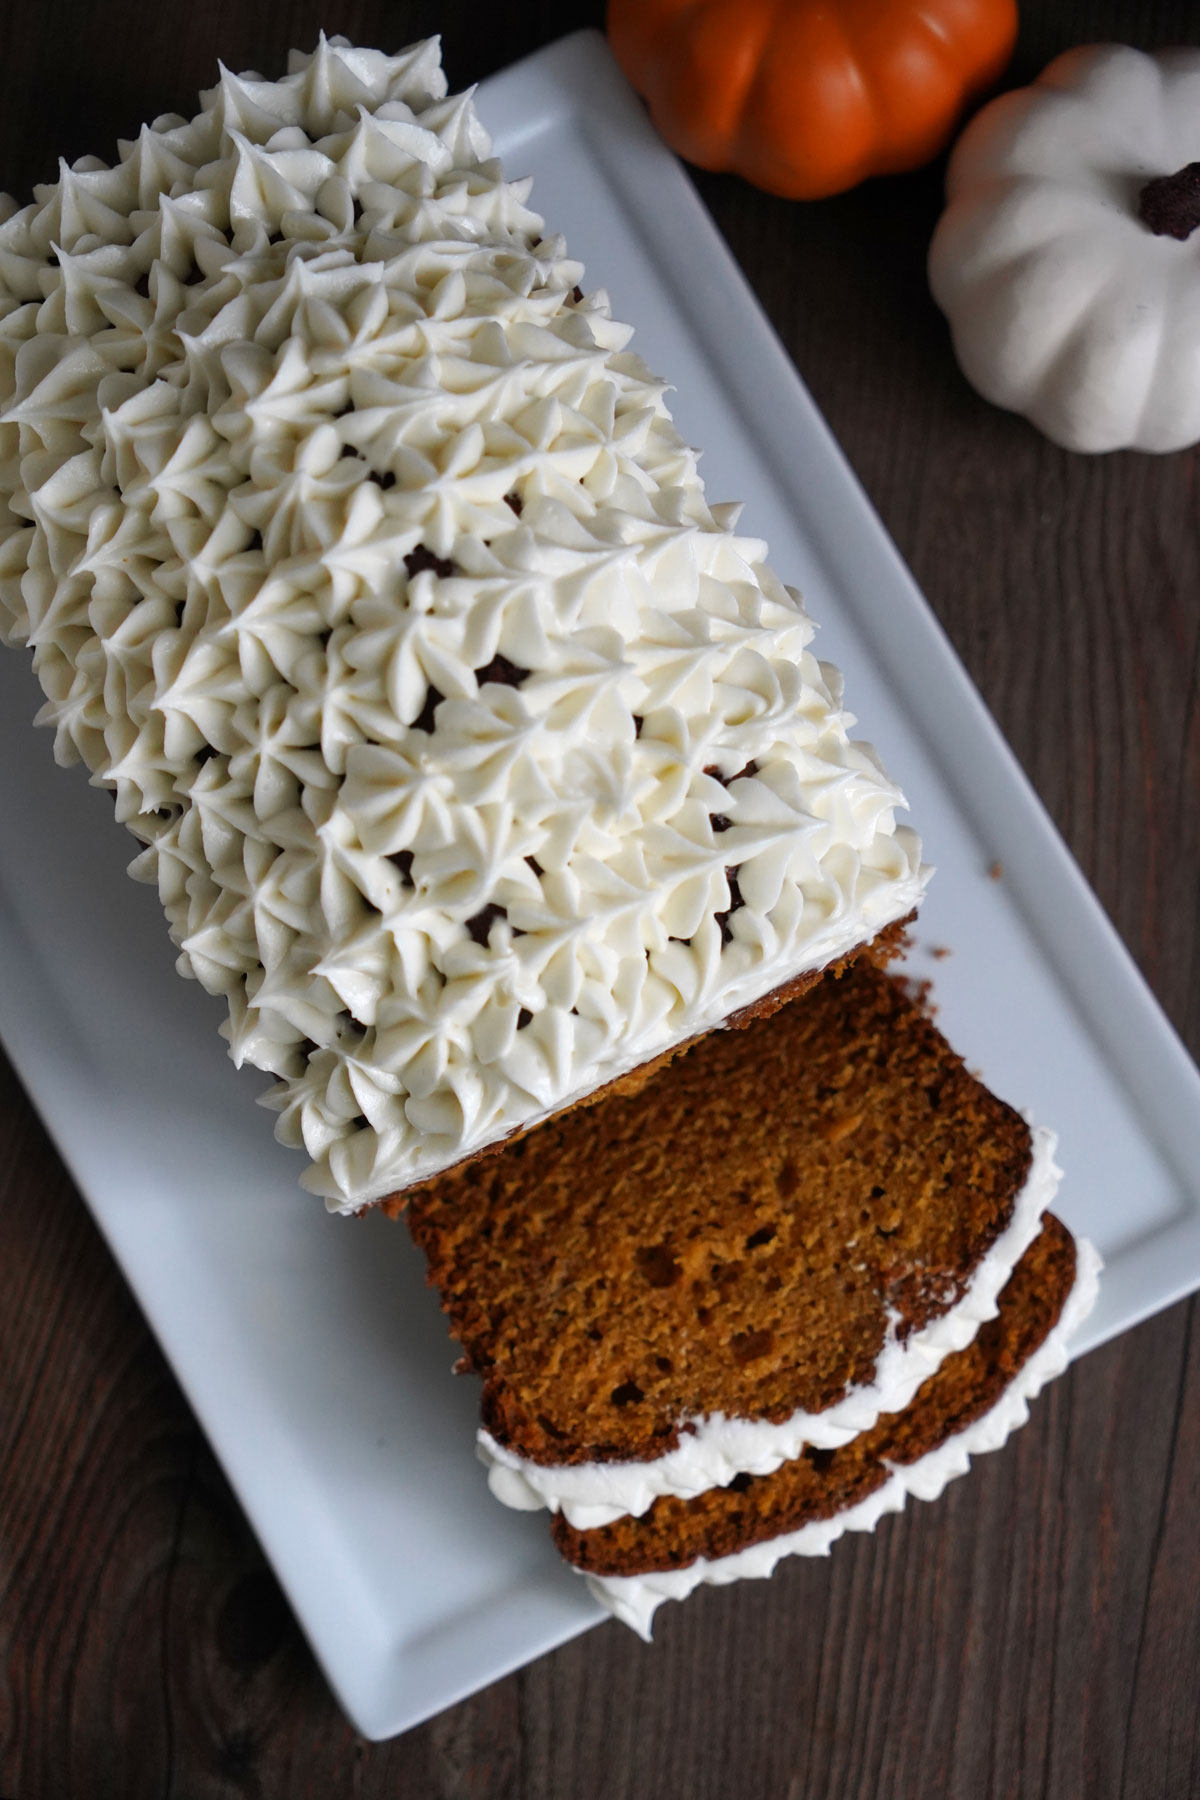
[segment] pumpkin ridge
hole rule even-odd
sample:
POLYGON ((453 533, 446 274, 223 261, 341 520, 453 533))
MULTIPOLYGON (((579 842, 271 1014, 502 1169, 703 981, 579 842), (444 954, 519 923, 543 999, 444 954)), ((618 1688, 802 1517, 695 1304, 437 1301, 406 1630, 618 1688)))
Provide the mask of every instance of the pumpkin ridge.
MULTIPOLYGON (((926 0, 900 21, 890 14, 872 22, 873 53, 859 58, 875 102, 883 140, 873 168, 877 173, 899 172, 929 160, 944 145, 949 125, 959 116, 969 99, 996 80, 1011 54, 1017 24, 1015 6, 999 9, 997 34, 990 51, 965 61, 944 21, 945 1, 926 0), (914 52, 924 56, 918 68, 914 52)), ((976 26, 982 30, 990 21, 987 9, 966 9, 977 13, 976 26)))
POLYGON ((761 0, 739 7, 738 54, 720 57, 722 85, 718 95, 696 51, 730 35, 721 29, 729 0, 692 0, 676 12, 669 41, 675 55, 665 73, 658 105, 651 101, 652 115, 665 136, 685 157, 708 169, 730 169, 759 69, 769 60, 768 52, 778 0, 761 0), (747 44, 749 19, 757 26, 756 37, 747 44), (705 45, 699 36, 701 30, 713 32, 705 45), (660 125, 660 117, 669 122, 669 130, 660 125))
POLYGON ((1068 226, 1056 216, 1036 218, 1034 230, 1024 215, 1031 200, 1048 187, 1044 179, 1023 174, 996 172, 979 181, 974 196, 985 196, 991 213, 988 230, 979 226, 976 208, 960 198, 950 202, 945 215, 960 236, 960 256, 964 241, 967 247, 970 283, 988 279, 998 270, 1007 270, 1015 280, 1030 256, 1042 256, 1071 229, 1086 233, 1091 212, 1099 210, 1103 202, 1089 190, 1063 182, 1054 184, 1055 200, 1078 201, 1078 210, 1068 226), (980 242, 990 247, 990 256, 985 261, 980 242), (1012 241, 992 242, 1006 233, 1012 241))
MULTIPOLYGON (((996 9, 998 28, 990 59, 973 67, 964 64, 953 34, 948 30, 944 16, 944 5, 937 4, 937 0, 926 0, 925 4, 915 5, 912 15, 913 24, 923 26, 953 59, 952 65, 966 93, 981 91, 997 79, 1011 55, 1017 28, 1016 4, 996 9)), ((983 31, 990 21, 985 13, 977 21, 978 28, 983 31)))
MULTIPOLYGON (((1071 323, 1060 335, 1054 352, 1035 375, 1032 384, 1040 392, 1047 384, 1051 386, 1071 368, 1072 358, 1082 353, 1083 366, 1087 366, 1088 339, 1097 313, 1106 299, 1120 284, 1121 272, 1109 269, 1098 286, 1090 290, 1071 323)), ((1030 417, 1038 423, 1037 410, 1031 410, 1030 417)))
MULTIPOLYGON (((867 47, 874 54, 863 56, 852 25, 862 25, 862 20, 856 20, 851 4, 851 19, 838 21, 844 36, 851 66, 858 77, 858 89, 867 107, 867 118, 876 120, 876 141, 883 139, 882 159, 874 164, 877 173, 887 175, 897 150, 892 121, 892 95, 887 93, 887 84, 881 82, 878 62, 882 37, 890 59, 895 46, 878 30, 878 20, 867 20, 867 47)), ((853 176, 859 183, 868 172, 865 157, 860 159, 860 172, 853 176)), ((909 81, 905 80, 905 91, 909 86, 909 81)))
POLYGON ((753 91, 759 105, 746 111, 740 147, 748 152, 760 178, 769 177, 773 190, 793 198, 816 197, 849 188, 870 172, 875 123, 871 97, 847 23, 834 10, 802 2, 798 7, 777 6, 772 35, 753 91), (790 120, 791 132, 785 153, 781 154, 777 126, 792 97, 791 71, 799 64, 825 68, 825 81, 801 116, 790 120))

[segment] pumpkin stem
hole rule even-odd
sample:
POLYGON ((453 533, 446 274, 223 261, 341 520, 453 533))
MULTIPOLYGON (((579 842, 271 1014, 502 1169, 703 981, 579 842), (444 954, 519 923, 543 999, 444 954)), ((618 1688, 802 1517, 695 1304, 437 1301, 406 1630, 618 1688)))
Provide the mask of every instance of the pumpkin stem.
POLYGON ((1138 201, 1138 216, 1155 235, 1167 235, 1181 241, 1187 239, 1200 223, 1200 162, 1192 162, 1170 175, 1151 180, 1140 191, 1138 201))

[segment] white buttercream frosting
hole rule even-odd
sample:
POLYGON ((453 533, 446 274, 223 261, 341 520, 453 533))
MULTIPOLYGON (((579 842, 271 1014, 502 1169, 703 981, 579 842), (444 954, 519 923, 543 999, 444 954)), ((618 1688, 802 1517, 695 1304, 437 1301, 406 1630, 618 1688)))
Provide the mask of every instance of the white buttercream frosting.
POLYGON ((1057 1137, 1046 1128, 1033 1128, 1031 1165, 1006 1227, 976 1267, 961 1300, 919 1330, 901 1338, 893 1315, 870 1383, 850 1388, 842 1399, 819 1413, 799 1410, 782 1422, 716 1413, 684 1421, 677 1447, 652 1461, 540 1465, 518 1455, 480 1427, 476 1450, 488 1469, 489 1488, 500 1502, 519 1510, 560 1509, 575 1529, 594 1529, 627 1514, 640 1517, 664 1494, 688 1500, 741 1474, 768 1475, 800 1454, 804 1447, 837 1448, 876 1424, 881 1415, 901 1411, 947 1356, 968 1346, 984 1321, 996 1316, 1000 1295, 1012 1271, 1038 1233, 1042 1215, 1054 1198, 1062 1174, 1054 1159, 1057 1137))
POLYGON ((121 148, 116 166, 83 158, 0 223, 0 636, 31 647, 60 761, 82 760, 146 847, 133 872, 158 885, 184 971, 227 1000, 232 1056, 274 1074, 279 1136, 311 1159, 306 1184, 346 1210, 430 1174, 713 1025, 794 974, 823 965, 912 909, 924 885, 916 837, 894 819, 902 796, 850 729, 837 672, 812 656, 810 622, 724 508, 712 508, 655 380, 628 348, 629 337, 527 203, 529 183, 505 181, 468 97, 448 98, 434 42, 391 57, 325 39, 277 82, 223 72, 194 120, 165 116, 121 148))
POLYGON ((871 1531, 885 1514, 901 1511, 910 1495, 927 1501, 936 1499, 951 1480, 968 1472, 971 1457, 1000 1448, 1029 1417, 1029 1405, 1045 1385, 1064 1370, 1069 1360, 1068 1340, 1094 1306, 1102 1260, 1089 1240, 1077 1241, 1077 1278, 1056 1326, 989 1412, 912 1464, 891 1464, 888 1480, 860 1502, 827 1519, 816 1521, 725 1557, 709 1560, 702 1558, 681 1570, 626 1577, 586 1576, 589 1588, 600 1602, 648 1642, 654 1613, 665 1600, 682 1599, 703 1584, 723 1585, 740 1579, 768 1577, 782 1559, 790 1555, 825 1556, 835 1541, 849 1531, 871 1531))

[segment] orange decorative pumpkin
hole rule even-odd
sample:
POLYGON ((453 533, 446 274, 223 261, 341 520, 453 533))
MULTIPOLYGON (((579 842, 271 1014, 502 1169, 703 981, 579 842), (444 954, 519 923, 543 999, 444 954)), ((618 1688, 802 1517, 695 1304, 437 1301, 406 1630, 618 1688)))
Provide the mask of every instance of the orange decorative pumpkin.
POLYGON ((942 149, 967 101, 997 78, 1011 54, 1017 23, 1015 0, 609 0, 608 27, 612 48, 627 77, 649 103, 653 120, 666 141, 683 157, 705 168, 735 171, 760 187, 790 198, 816 198, 844 190, 870 175, 915 168, 942 149))

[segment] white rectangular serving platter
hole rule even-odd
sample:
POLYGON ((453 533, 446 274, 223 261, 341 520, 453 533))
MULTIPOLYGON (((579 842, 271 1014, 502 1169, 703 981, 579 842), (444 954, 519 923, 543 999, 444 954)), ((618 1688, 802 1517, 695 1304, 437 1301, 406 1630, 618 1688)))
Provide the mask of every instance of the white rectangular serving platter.
MULTIPOLYGON (((477 1387, 450 1375, 454 1349, 405 1233, 380 1218, 332 1219, 298 1189, 299 1159, 276 1145, 252 1075, 238 1075, 222 1054, 219 1004, 176 977, 155 893, 127 880, 132 845, 79 771, 59 772, 30 723, 39 698, 23 655, 0 654, 0 1036, 158 1336, 346 1712, 367 1737, 396 1734, 595 1623, 602 1615, 551 1547, 543 1517, 510 1513, 491 1501, 473 1451, 477 1387)), ((848 699, 906 789, 937 873, 920 925, 920 943, 953 948, 936 967, 940 1023, 994 1088, 1061 1132, 1064 1217, 1097 1241, 1108 1261, 1100 1303, 1076 1349, 1083 1351, 1200 1285, 1200 1078, 1066 851, 865 498, 683 172, 653 133, 596 34, 570 38, 483 85, 478 103, 511 175, 534 175, 534 202, 637 329, 636 348, 677 386, 675 410, 684 435, 705 448, 710 497, 748 499, 743 528, 770 540, 774 568, 802 590, 821 628, 818 649, 846 670, 848 699)))

